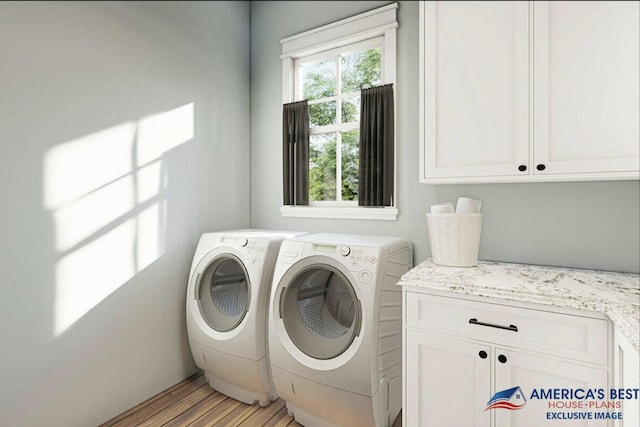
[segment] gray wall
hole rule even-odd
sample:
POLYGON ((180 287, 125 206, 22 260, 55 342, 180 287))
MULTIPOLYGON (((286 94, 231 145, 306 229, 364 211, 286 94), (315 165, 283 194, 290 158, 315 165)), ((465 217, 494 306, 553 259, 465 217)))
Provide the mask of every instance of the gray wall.
POLYGON ((479 257, 488 260, 632 272, 640 271, 639 181, 473 185, 427 185, 418 183, 418 2, 401 1, 398 16, 399 25, 397 43, 398 53, 396 99, 397 105, 397 179, 399 215, 397 221, 347 220, 283 218, 278 210, 281 204, 281 80, 280 39, 390 3, 384 1, 352 2, 251 2, 251 66, 252 70, 251 111, 252 124, 251 129, 252 174, 251 179, 251 219, 253 227, 303 230, 313 232, 334 232, 394 235, 405 237, 414 244, 414 262, 420 262, 430 256, 425 215, 431 204, 448 201, 455 202, 459 196, 468 196, 482 200, 485 217, 479 257))
POLYGON ((0 424, 4 426, 95 426, 196 372, 188 346, 184 319, 185 291, 189 266, 200 232, 249 226, 249 130, 247 124, 250 116, 249 43, 250 8, 248 2, 0 2, 0 310, 0 424), (175 116, 161 114, 187 105, 194 134, 182 139, 169 136, 175 116), (133 170, 149 156, 140 150, 160 152, 155 168, 133 170), (121 178, 103 172, 119 162, 131 166, 121 178), (148 189, 163 182, 165 186, 149 200, 138 186, 148 189), (113 161, 122 146, 130 150, 113 161), (125 127, 134 133, 117 134, 125 127))
POLYGON ((399 219, 392 222, 281 218, 279 209, 281 202, 281 85, 280 38, 386 4, 382 2, 251 2, 190 2, 0 2, 0 12, 0 334, 0 415, 3 426, 85 426, 98 424, 190 375, 195 369, 188 347, 184 322, 184 294, 188 270, 197 240, 201 232, 249 226, 266 228, 402 235, 414 243, 416 263, 430 256, 424 214, 431 204, 465 195, 482 199, 486 218, 480 257, 485 259, 639 272, 639 182, 453 186, 430 186, 418 184, 417 105, 417 2, 402 2, 399 10, 397 103, 399 219), (186 106, 194 134, 180 140, 165 134, 175 117, 164 113, 186 106), (123 175, 106 177, 122 147, 130 150, 115 161, 128 166, 123 175), (149 168, 142 150, 150 144, 159 156, 149 168), (159 188, 146 198, 149 184, 159 188))

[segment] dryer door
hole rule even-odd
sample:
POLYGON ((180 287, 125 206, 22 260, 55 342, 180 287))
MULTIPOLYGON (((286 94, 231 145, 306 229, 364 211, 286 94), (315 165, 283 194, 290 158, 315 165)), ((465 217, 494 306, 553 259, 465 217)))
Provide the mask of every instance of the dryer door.
POLYGON ((226 253, 216 257, 209 263, 197 284, 196 295, 198 296, 200 312, 209 326, 217 331, 226 332, 236 328, 241 322, 249 309, 249 281, 247 272, 241 261, 234 255, 226 253))
POLYGON ((336 267, 326 264, 311 264, 297 272, 283 291, 280 300, 280 313, 287 333, 291 340, 302 352, 315 359, 330 359, 338 356, 348 349, 360 331, 362 311, 360 302, 357 298, 353 287, 345 275, 336 267))

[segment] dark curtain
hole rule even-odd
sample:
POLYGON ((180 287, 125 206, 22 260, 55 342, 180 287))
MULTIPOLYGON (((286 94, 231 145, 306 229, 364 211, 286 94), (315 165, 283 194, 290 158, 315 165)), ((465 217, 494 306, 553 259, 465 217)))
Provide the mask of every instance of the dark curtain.
POLYGON ((390 84, 361 90, 360 144, 359 173, 358 202, 360 206, 391 206, 393 202, 394 152, 394 115, 393 86, 390 84))
POLYGON ((283 205, 309 205, 309 121, 307 100, 283 105, 283 205))

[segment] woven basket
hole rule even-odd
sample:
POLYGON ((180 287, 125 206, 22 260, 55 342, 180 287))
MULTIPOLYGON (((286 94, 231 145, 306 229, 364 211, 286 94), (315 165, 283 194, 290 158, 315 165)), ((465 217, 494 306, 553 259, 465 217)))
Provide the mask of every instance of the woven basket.
POLYGON ((433 260, 438 265, 458 267, 469 267, 478 265, 478 255, 481 233, 483 214, 454 214, 450 213, 434 214, 426 214, 428 224, 429 238, 433 260))

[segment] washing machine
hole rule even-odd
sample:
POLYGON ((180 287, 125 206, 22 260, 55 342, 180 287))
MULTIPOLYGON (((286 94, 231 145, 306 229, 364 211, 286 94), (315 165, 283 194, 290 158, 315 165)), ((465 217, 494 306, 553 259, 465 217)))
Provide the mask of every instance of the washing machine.
POLYGON ((204 371, 206 379, 212 388, 242 402, 266 406, 277 397, 271 378, 266 344, 268 299, 273 270, 282 239, 301 235, 303 233, 262 230, 233 230, 222 232, 206 233, 201 236, 195 252, 188 281, 186 301, 186 319, 189 342, 195 364, 204 371))
POLYGON ((401 238, 336 234, 311 234, 282 241, 272 281, 269 315, 269 352, 274 385, 279 396, 285 400, 289 412, 297 422, 308 427, 319 426, 391 426, 401 409, 402 391, 402 305, 401 290, 395 283, 412 267, 412 246, 401 238))

